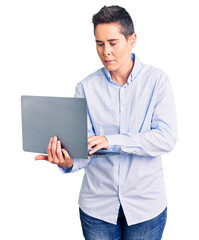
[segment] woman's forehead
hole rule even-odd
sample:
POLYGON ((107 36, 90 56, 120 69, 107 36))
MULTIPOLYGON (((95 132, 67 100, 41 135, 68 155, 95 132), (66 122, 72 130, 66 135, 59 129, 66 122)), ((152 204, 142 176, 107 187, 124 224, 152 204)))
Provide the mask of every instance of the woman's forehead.
POLYGON ((117 39, 121 37, 121 35, 124 35, 121 32, 121 27, 119 23, 106 23, 102 24, 98 24, 95 29, 95 34, 96 40, 101 40, 97 38, 116 39, 117 39))

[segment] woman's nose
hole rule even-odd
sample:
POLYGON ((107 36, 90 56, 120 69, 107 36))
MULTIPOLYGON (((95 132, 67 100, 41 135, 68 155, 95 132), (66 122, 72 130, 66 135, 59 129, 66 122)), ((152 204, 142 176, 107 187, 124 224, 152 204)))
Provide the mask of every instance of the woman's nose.
POLYGON ((111 50, 109 46, 107 45, 105 45, 104 48, 104 56, 109 56, 111 52, 111 50))

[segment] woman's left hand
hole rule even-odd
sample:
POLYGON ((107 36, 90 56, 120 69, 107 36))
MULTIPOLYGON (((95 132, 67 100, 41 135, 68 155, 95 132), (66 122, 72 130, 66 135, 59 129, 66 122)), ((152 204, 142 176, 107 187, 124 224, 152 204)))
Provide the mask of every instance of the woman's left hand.
POLYGON ((91 136, 89 137, 88 138, 88 150, 92 148, 93 148, 90 152, 89 150, 89 154, 92 154, 100 149, 108 149, 108 147, 109 145, 107 140, 105 136, 91 136))

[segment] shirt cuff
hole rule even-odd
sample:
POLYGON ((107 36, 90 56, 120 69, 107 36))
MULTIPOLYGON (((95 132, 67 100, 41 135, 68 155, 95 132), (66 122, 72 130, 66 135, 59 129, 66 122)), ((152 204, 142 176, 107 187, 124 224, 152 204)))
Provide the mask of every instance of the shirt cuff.
POLYGON ((67 168, 59 166, 58 166, 62 172, 67 173, 72 173, 82 169, 89 163, 91 159, 87 159, 73 158, 74 162, 72 167, 71 168, 67 168))
POLYGON ((63 167, 58 165, 58 168, 62 171, 60 172, 66 173, 70 173, 72 170, 73 166, 69 168, 63 167))
POLYGON ((115 134, 117 135, 107 135, 105 136, 108 142, 109 147, 108 147, 107 151, 120 152, 121 152, 122 138, 123 137, 119 134, 115 134))

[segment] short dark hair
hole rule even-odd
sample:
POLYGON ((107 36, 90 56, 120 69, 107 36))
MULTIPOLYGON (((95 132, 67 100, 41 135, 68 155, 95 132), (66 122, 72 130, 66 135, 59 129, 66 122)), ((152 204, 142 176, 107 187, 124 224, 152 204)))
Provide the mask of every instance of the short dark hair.
POLYGON ((93 15, 92 22, 94 25, 94 31, 95 33, 95 29, 98 24, 109 23, 119 23, 121 27, 121 32, 125 37, 126 39, 131 35, 134 33, 134 25, 132 20, 128 12, 123 8, 119 6, 115 5, 111 6, 108 6, 110 7, 105 6, 97 13, 93 15))

